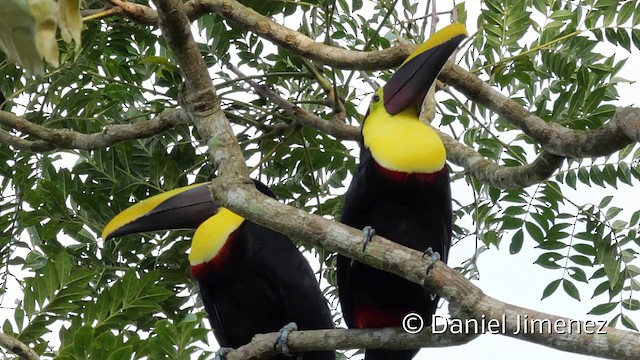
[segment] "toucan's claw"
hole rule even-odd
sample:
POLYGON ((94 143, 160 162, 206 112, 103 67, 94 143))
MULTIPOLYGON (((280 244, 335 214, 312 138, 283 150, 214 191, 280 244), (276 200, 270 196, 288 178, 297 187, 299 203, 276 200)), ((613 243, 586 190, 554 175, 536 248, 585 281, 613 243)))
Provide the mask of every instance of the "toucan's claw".
POLYGON ((291 322, 283 327, 279 332, 275 343, 274 348, 276 351, 278 353, 291 358, 291 354, 287 343, 287 339, 291 331, 295 331, 299 328, 295 322, 291 322))
POLYGON ((363 228, 364 237, 363 235, 363 245, 362 252, 364 252, 365 251, 368 244, 376 233, 374 228, 368 225, 363 228))
MULTIPOLYGON (((427 268, 426 270, 427 276, 433 267, 437 261, 441 259, 440 255, 438 252, 434 252, 432 248, 428 247, 423 253, 422 257, 429 256, 431 260, 431 262, 427 268)), ((431 293, 430 297, 432 301, 438 296, 435 294, 431 293)))
POLYGON ((428 247, 423 253, 422 257, 429 256, 431 260, 430 264, 427 268, 427 275, 433 267, 437 261, 441 259, 440 255, 438 252, 434 252, 432 248, 428 247))
MULTIPOLYGON (((364 252, 365 251, 367 246, 375 234, 375 230, 373 227, 366 225, 363 229, 363 243, 362 252, 364 252)), ((353 265, 355 260, 351 259, 350 265, 352 266, 353 265)))
POLYGON ((214 360, 226 360, 226 355, 235 349, 228 347, 222 347, 216 352, 214 360))

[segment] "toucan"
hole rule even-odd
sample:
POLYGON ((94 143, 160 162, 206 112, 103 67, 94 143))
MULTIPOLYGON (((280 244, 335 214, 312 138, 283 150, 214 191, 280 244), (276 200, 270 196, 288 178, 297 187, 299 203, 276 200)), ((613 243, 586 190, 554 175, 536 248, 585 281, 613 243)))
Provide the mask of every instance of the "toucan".
MULTIPOLYGON (((189 257, 192 276, 198 284, 202 300, 216 338, 221 346, 227 348, 236 348, 249 343, 255 334, 275 332, 283 328, 290 331, 290 323, 295 323, 300 330, 329 329, 334 327, 331 313, 314 274, 308 262, 296 246, 284 235, 249 221, 223 207, 212 202, 207 183, 200 183, 162 193, 142 201, 126 209, 113 218, 105 227, 101 237, 106 240, 119 236, 148 231, 179 229, 197 229, 192 239, 189 257)), ((304 360, 335 360, 335 351, 299 353, 304 360)), ((274 194, 262 183, 255 181, 256 188, 263 193, 274 198, 274 194)), ((283 353, 288 352, 285 335, 283 346, 283 353)), ((287 359, 284 354, 275 359, 287 359)))
MULTIPOLYGON (((468 33, 463 25, 454 23, 437 32, 410 55, 384 86, 375 92, 362 125, 362 138, 359 164, 345 196, 340 222, 352 227, 365 230, 365 244, 375 233, 402 245, 431 254, 446 262, 451 243, 452 229, 452 213, 450 180, 447 168, 445 147, 436 132, 418 119, 424 97, 448 59, 468 33)), ((430 325, 439 298, 427 292, 422 286, 408 281, 396 275, 379 270, 342 256, 337 257, 337 280, 339 296, 345 321, 350 328, 400 327, 407 313, 420 314, 426 326, 430 325)), ((398 350, 370 349, 365 351, 365 360, 411 360, 420 349, 398 350)))

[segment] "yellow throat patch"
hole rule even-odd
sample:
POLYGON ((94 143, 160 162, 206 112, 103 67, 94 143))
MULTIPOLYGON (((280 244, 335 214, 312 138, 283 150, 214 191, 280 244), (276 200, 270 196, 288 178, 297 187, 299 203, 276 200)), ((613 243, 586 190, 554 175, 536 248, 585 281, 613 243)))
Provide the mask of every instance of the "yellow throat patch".
MULTIPOLYGON (((395 115, 388 114, 384 108, 381 98, 378 105, 372 105, 370 113, 363 125, 362 132, 365 147, 371 151, 373 157, 378 164, 386 169, 406 173, 435 173, 444 167, 446 159, 446 150, 440 138, 432 128, 420 122, 414 109, 407 109, 395 115)), ((379 96, 383 95, 380 90, 379 96)))
POLYGON ((192 240, 191 249, 189 256, 189 261, 192 266, 198 265, 206 262, 214 258, 222 248, 231 234, 241 226, 245 219, 224 208, 220 208, 217 214, 211 217, 200 225, 197 229, 192 240))

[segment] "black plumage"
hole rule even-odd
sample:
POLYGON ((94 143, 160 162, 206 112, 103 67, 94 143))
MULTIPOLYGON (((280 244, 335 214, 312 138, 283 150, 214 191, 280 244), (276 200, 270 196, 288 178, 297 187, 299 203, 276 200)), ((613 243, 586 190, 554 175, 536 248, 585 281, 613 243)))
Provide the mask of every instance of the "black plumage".
MULTIPOLYGON (((226 239, 211 239, 211 243, 221 243, 221 247, 202 263, 192 264, 192 275, 199 285, 200 294, 216 337, 221 346, 235 348, 248 344, 257 333, 276 332, 289 323, 294 321, 300 330, 325 329, 333 328, 333 321, 327 302, 320 289, 314 273, 305 257, 291 241, 282 234, 248 221, 240 219, 241 223, 226 239)), ((133 206, 114 218, 105 228, 104 239, 145 231, 165 230, 185 228, 198 228, 206 221, 218 215, 223 210, 211 201, 207 184, 203 183, 183 190, 178 189, 171 197, 158 195, 133 206)), ((306 352, 299 358, 305 360, 335 360, 335 351, 306 352)), ((274 194, 264 185, 256 181, 256 187, 265 194, 275 198, 274 194)), ((276 359, 288 359, 282 355, 276 359)))

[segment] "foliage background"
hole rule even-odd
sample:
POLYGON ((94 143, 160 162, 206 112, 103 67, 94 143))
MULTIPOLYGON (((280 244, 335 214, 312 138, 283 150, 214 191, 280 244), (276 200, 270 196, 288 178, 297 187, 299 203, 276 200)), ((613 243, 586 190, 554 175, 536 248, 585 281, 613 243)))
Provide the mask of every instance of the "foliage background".
MULTIPOLYGON (((0 275, 0 304, 6 311, 1 330, 30 345, 47 358, 65 359, 182 358, 209 357, 207 322, 195 297, 186 256, 189 232, 129 237, 104 243, 98 237, 105 222, 132 202, 168 189, 211 178, 216 171, 208 163, 198 135, 192 126, 182 125, 154 137, 119 143, 106 149, 29 153, 0 143, 0 255, 3 265, 0 275)), ((550 279, 533 293, 548 303, 573 298, 587 304, 589 315, 603 315, 615 325, 636 330, 639 307, 638 227, 640 212, 634 202, 624 209, 618 197, 636 194, 628 189, 640 180, 640 149, 634 145, 605 158, 568 160, 552 179, 525 189, 501 190, 482 183, 453 166, 455 201, 455 266, 474 279, 480 274, 478 264, 486 255, 525 252, 535 258, 534 275, 550 279)), ((543 119, 576 129, 596 129, 613 116, 616 106, 632 104, 635 99, 622 100, 623 90, 632 92, 637 75, 625 60, 640 47, 640 7, 636 1, 490 1, 484 1, 479 9, 461 2, 454 7, 457 18, 468 25, 472 36, 458 54, 460 64, 543 119), (619 75, 631 68, 628 80, 619 75)), ((267 100, 254 95, 254 90, 226 67, 231 63, 293 103, 329 120, 334 110, 326 104, 334 90, 344 101, 345 121, 358 126, 375 82, 381 84, 391 72, 344 71, 300 58, 212 14, 196 20, 197 40, 254 176, 265 180, 285 203, 332 218, 340 213, 342 195, 357 164, 356 143, 341 141, 309 127, 289 126, 295 119, 267 100)), ((85 23, 80 51, 61 42, 61 66, 43 77, 31 78, 0 55, 0 91, 9 99, 4 110, 22 115, 34 124, 89 133, 99 131, 106 125, 146 121, 166 108, 178 107, 181 76, 159 32, 117 16, 85 23)), ((303 2, 270 2, 247 0, 241 2, 320 42, 334 43, 354 50, 387 49, 397 35, 417 44, 429 36, 430 27, 427 4, 406 1, 314 0, 303 2)), ((530 163, 541 147, 504 119, 471 102, 451 88, 439 93, 438 118, 433 124, 500 165, 517 166, 530 163)), ((328 298, 340 321, 335 283, 333 254, 312 250, 322 264, 318 270, 328 298)), ((507 289, 528 278, 493 279, 507 289)), ((100 1, 86 1, 86 8, 102 7, 100 1)), ((447 24, 452 14, 441 14, 441 24, 447 24)))

